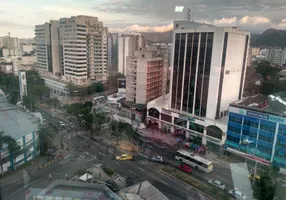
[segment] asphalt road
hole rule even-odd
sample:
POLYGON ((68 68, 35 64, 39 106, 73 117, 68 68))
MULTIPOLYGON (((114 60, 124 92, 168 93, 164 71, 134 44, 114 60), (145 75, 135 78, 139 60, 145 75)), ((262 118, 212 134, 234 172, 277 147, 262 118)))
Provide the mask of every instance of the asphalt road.
MULTIPOLYGON (((131 176, 135 183, 141 181, 147 180, 156 187, 169 198, 173 200, 186 199, 185 194, 190 187, 165 175, 154 169, 150 163, 141 160, 131 161, 122 161, 120 162, 113 159, 115 155, 110 152, 109 149, 114 147, 107 146, 101 143, 100 144, 82 136, 78 137, 70 133, 63 132, 59 134, 68 134, 71 136, 67 139, 63 139, 70 141, 72 146, 72 151, 70 155, 67 159, 51 165, 33 174, 31 174, 30 187, 43 188, 47 187, 51 181, 48 181, 48 175, 52 173, 52 179, 58 179, 60 178, 65 179, 65 174, 71 175, 78 171, 81 168, 88 168, 97 163, 102 163, 111 167, 121 174, 127 176, 131 176), (87 148, 89 144, 91 148, 87 148)), ((228 165, 217 163, 214 167, 214 171, 208 174, 194 169, 192 175, 200 181, 204 183, 207 183, 209 179, 217 179, 224 183, 228 189, 232 189, 233 186, 230 167, 228 165)), ((4 198, 2 199, 24 199, 24 182, 20 181, 12 185, 3 188, 4 198)), ((153 154, 163 156, 167 161, 171 162, 174 160, 174 156, 173 152, 166 149, 162 149, 155 145, 146 145, 145 149, 153 154)), ((71 121, 56 115, 52 117, 51 112, 45 109, 39 108, 37 110, 42 113, 43 117, 46 119, 46 123, 50 123, 59 125, 60 120, 66 124, 71 124, 71 121)), ((188 192, 190 199, 206 199, 196 191, 188 192)), ((119 155, 123 152, 118 151, 114 154, 119 155)), ((77 124, 76 119, 72 123, 77 124)))

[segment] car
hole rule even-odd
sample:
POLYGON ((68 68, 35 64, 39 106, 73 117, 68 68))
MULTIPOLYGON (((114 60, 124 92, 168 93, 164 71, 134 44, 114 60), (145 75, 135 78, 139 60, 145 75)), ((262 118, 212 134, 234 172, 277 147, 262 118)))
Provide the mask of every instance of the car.
POLYGON ((238 191, 240 190, 236 188, 233 190, 229 190, 229 194, 237 199, 244 200, 248 198, 244 195, 243 195, 241 191, 238 191))
POLYGON ((259 181, 260 180, 260 176, 259 175, 255 175, 252 173, 248 175, 248 178, 253 181, 259 181))
POLYGON ((216 180, 211 179, 207 182, 223 190, 225 190, 226 186, 221 182, 217 180, 216 180))
POLYGON ((106 182, 105 180, 105 185, 114 192, 120 191, 119 190, 119 188, 117 184, 112 180, 107 180, 106 182))
POLYGON ((187 173, 191 173, 192 171, 191 167, 185 164, 182 164, 177 167, 182 171, 187 173))
POLYGON ((133 158, 134 157, 130 154, 122 154, 121 156, 117 156, 116 159, 117 160, 132 160, 133 158))
POLYGON ((164 162, 163 157, 159 156, 153 156, 151 159, 152 161, 162 163, 164 162))
POLYGON ((55 118, 55 114, 52 114, 52 117, 55 118))

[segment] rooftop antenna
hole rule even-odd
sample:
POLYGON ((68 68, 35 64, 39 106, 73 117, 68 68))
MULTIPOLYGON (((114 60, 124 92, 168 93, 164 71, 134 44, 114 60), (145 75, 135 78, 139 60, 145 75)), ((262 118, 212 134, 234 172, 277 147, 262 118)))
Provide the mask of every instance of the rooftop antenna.
POLYGON ((189 21, 193 21, 193 14, 191 10, 192 9, 188 9, 186 15, 186 19, 189 21))

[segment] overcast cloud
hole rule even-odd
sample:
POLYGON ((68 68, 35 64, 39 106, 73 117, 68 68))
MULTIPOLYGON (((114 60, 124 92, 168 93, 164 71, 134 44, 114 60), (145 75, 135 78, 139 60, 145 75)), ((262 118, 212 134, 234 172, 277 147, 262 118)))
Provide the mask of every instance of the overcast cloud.
POLYGON ((285 0, 51 0, 47 1, 43 0, 29 0, 25 1, 19 0, 0 0, 0 36, 5 35, 10 31, 13 36, 24 37, 34 37, 34 26, 37 24, 42 24, 52 19, 58 19, 62 17, 68 17, 76 15, 89 15, 98 17, 111 31, 154 31, 159 32, 172 30, 172 21, 177 20, 184 19, 188 8, 192 9, 193 18, 197 21, 209 23, 221 26, 238 26, 256 33, 261 32, 268 28, 286 29, 286 4, 285 0), (184 6, 183 13, 178 13, 174 12, 176 6, 184 6))

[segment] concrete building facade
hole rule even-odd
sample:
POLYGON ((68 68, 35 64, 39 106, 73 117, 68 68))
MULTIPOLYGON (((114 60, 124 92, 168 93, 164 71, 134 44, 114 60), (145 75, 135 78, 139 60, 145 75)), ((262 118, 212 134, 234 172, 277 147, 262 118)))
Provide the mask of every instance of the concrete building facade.
POLYGON ((133 56, 135 55, 135 51, 138 50, 145 48, 146 44, 145 40, 141 35, 140 33, 136 33, 132 34, 121 34, 118 38, 118 72, 122 74, 126 75, 126 71, 127 67, 126 65, 127 61, 127 56, 133 56))
POLYGON ((127 63, 126 86, 126 100, 133 102, 137 104, 145 104, 150 101, 162 95, 166 94, 167 76, 167 66, 168 60, 167 53, 160 49, 149 49, 139 50, 135 51, 135 56, 127 56, 127 63))
POLYGON ((98 21, 98 17, 82 16, 75 16, 77 17, 63 18, 60 19, 60 36, 61 44, 62 66, 62 75, 64 80, 73 82, 78 85, 83 85, 87 84, 89 80, 105 80, 107 75, 107 28, 103 27, 103 22, 98 21))

